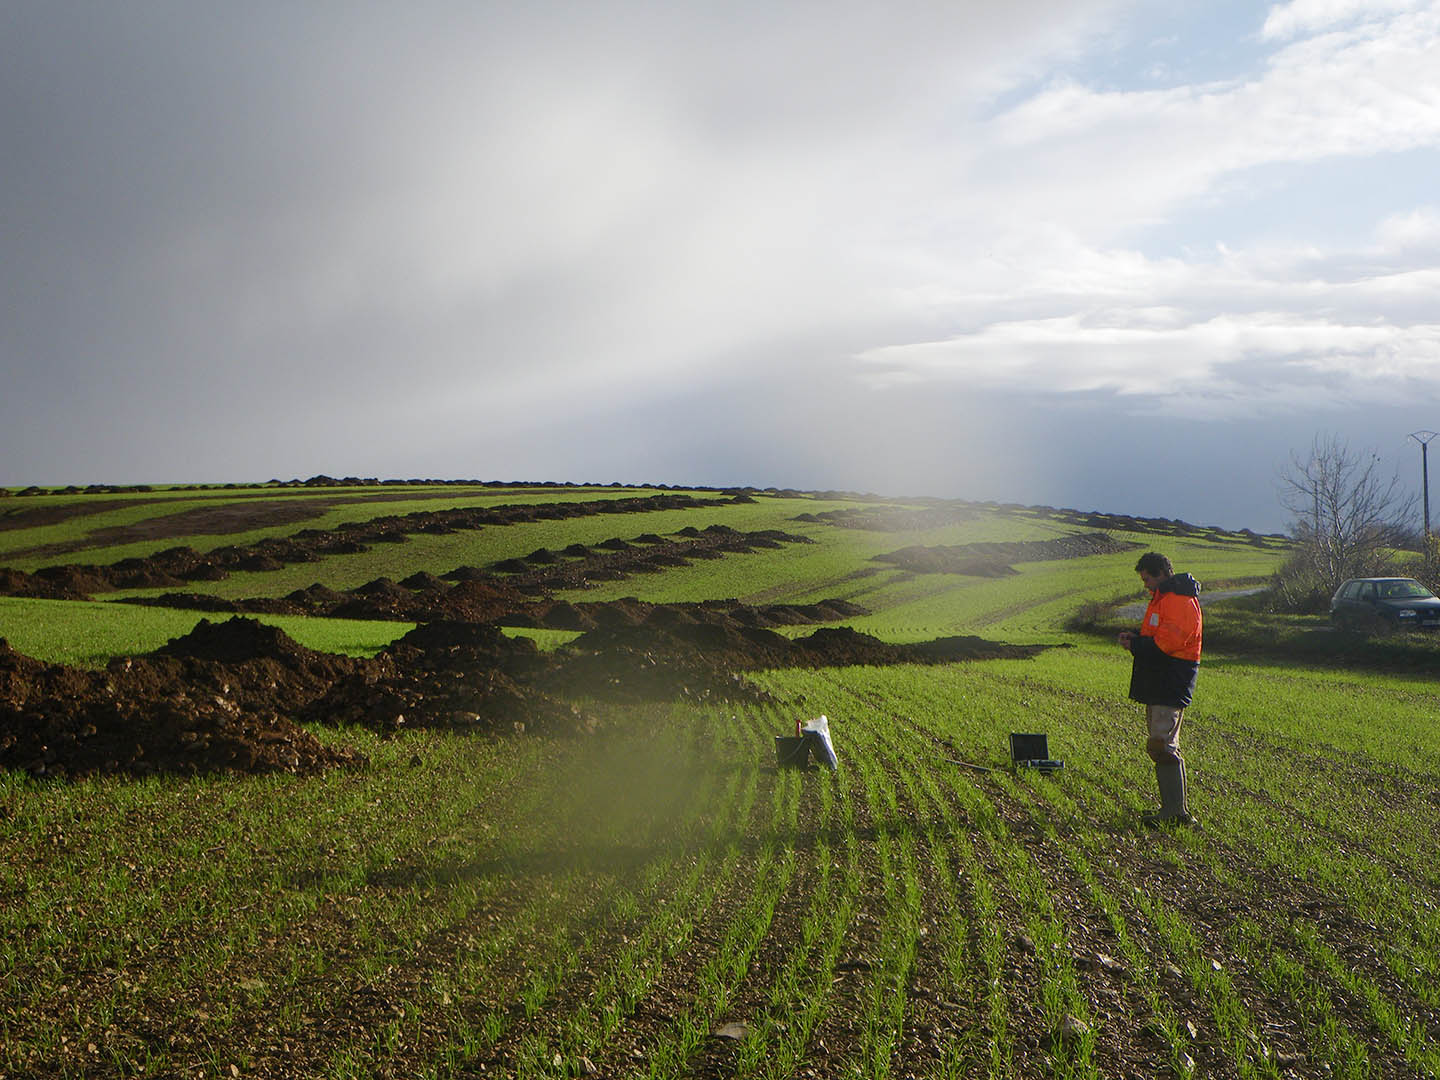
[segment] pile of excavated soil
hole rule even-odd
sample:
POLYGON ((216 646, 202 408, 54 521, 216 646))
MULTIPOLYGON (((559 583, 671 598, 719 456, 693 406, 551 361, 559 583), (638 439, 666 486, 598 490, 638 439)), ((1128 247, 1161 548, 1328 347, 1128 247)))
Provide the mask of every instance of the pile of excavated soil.
MULTIPOLYGON (((274 707, 305 686, 322 684, 325 675, 292 667, 298 656, 254 656, 239 663, 175 654, 115 662, 103 673, 41 663, 17 653, 0 638, 0 767, 56 778, 118 772, 141 776, 154 773, 273 772, 314 773, 333 766, 364 762, 361 755, 343 748, 329 748, 274 707)), ((322 670, 334 670, 343 659, 314 654, 322 670)), ((212 650, 219 644, 214 637, 200 644, 201 651, 212 650)))
POLYGON ((827 511, 816 514, 804 513, 796 516, 794 520, 806 522, 823 522, 842 528, 870 531, 891 532, 919 531, 972 521, 980 515, 979 509, 972 506, 947 505, 917 509, 902 507, 872 507, 827 511))
POLYGON ((765 628, 747 625, 715 611, 697 619, 692 613, 659 607, 637 625, 615 625, 586 633, 558 652, 564 661, 544 676, 544 686, 562 695, 591 696, 615 700, 686 699, 764 700, 767 696, 747 682, 740 672, 772 668, 945 663, 965 660, 1032 657, 1045 646, 1006 645, 974 637, 951 637, 910 645, 893 645, 846 627, 822 628, 805 637, 790 639, 765 628))
POLYGON ((192 632, 145 656, 116 660, 102 673, 37 662, 0 643, 0 768, 22 769, 38 776, 83 776, 95 773, 310 772, 364 760, 352 751, 326 748, 295 720, 367 725, 383 732, 404 727, 443 726, 485 731, 582 732, 594 727, 589 717, 527 684, 536 667, 546 663, 528 640, 507 638, 491 625, 433 624, 418 628, 369 661, 308 650, 277 629, 243 617, 220 623, 202 620, 192 632))
POLYGON ((387 647, 372 663, 334 682, 324 694, 310 701, 300 713, 303 720, 335 725, 359 725, 390 733, 406 728, 435 727, 496 733, 578 734, 594 730, 595 721, 575 707, 533 686, 534 677, 554 662, 525 638, 509 638, 494 626, 462 622, 440 622, 421 625, 387 647))
MULTIPOLYGON (((699 499, 690 495, 668 495, 546 504, 519 504, 419 512, 343 524, 335 530, 304 529, 288 537, 265 538, 244 546, 226 545, 205 554, 184 546, 103 566, 68 564, 46 567, 31 574, 11 569, 0 574, 0 595, 69 599, 81 599, 114 589, 183 587, 185 582, 222 580, 233 571, 282 566, 286 563, 315 561, 322 555, 364 553, 374 543, 403 542, 408 535, 478 529, 541 520, 556 520, 588 516, 713 507, 733 504, 734 498, 699 499)), ((31 557, 75 549, 71 544, 53 549, 27 549, 11 555, 31 557)), ((167 517, 152 518, 157 536, 167 535, 167 517)), ((141 530, 134 540, 153 538, 141 530)))
POLYGON ((1144 546, 1134 542, 1118 540, 1101 531, 1072 535, 1043 541, 1003 542, 984 542, 961 545, 928 547, 914 546, 874 556, 874 561, 885 562, 912 573, 951 573, 978 576, 1001 576, 1016 573, 1010 564, 1017 562, 1047 561, 1123 552, 1144 546))
MULTIPOLYGON (((529 639, 508 637, 494 624, 441 620, 420 625, 368 660, 310 651, 273 627, 240 616, 217 624, 202 619, 192 632, 145 656, 115 660, 101 673, 48 664, 17 654, 0 639, 0 766, 46 777, 75 777, 101 773, 313 772, 364 761, 355 751, 325 746, 297 722, 366 727, 389 734, 412 728, 439 728, 500 735, 532 733, 579 735, 594 731, 596 722, 575 701, 691 700, 766 701, 768 696, 744 679, 743 672, 766 668, 868 664, 943 663, 969 659, 1029 657, 1040 649, 958 637, 911 645, 892 645, 847 628, 824 628, 792 641, 757 623, 758 609, 723 604, 649 605, 630 600, 606 606, 589 629, 566 648, 542 654, 529 639)), ((582 613, 577 605, 560 616, 573 622, 582 613)))
MULTIPOLYGON (((413 575, 400 584, 383 577, 349 591, 336 591, 318 583, 280 597, 228 600, 201 593, 168 593, 152 598, 137 598, 125 601, 144 605, 241 614, 286 614, 418 622, 443 621, 497 622, 502 625, 584 631, 617 622, 638 623, 655 606, 633 599, 595 602, 555 601, 536 583, 518 587, 509 580, 466 566, 443 576, 457 581, 454 585, 432 575, 413 575)), ((814 604, 750 606, 730 599, 672 606, 721 610, 747 625, 764 627, 826 622, 868 614, 862 606, 835 598, 814 604)))

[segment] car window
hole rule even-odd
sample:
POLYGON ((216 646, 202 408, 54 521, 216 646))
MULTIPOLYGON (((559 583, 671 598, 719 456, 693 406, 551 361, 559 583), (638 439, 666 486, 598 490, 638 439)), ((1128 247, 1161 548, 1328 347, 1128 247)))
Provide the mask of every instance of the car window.
POLYGON ((1365 601, 1372 601, 1376 599, 1376 585, 1372 582, 1366 582, 1361 584, 1361 590, 1358 598, 1365 601))
POLYGON ((1361 583, 1357 581, 1349 581, 1341 588, 1341 599, 1355 601, 1359 592, 1361 583))
POLYGON ((1404 580, 1388 584, 1386 595, 1389 598, 1427 598, 1433 595, 1430 591, 1417 581, 1411 580, 1404 580))

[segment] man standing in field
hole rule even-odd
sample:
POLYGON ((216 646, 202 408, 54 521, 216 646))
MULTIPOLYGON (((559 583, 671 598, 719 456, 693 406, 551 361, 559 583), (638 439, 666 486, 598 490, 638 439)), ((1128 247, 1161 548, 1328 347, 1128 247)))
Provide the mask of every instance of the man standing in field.
POLYGON ((1133 655, 1129 698, 1146 705, 1147 751, 1154 762, 1161 801, 1160 810, 1142 815, 1145 825, 1194 824, 1187 802, 1184 762, 1179 749, 1179 733, 1184 710, 1190 704, 1198 673, 1202 639, 1202 616, 1198 598, 1200 583, 1187 573, 1176 575, 1168 557, 1152 551, 1142 556, 1136 566, 1141 582, 1151 595, 1139 632, 1122 631, 1116 640, 1133 655))

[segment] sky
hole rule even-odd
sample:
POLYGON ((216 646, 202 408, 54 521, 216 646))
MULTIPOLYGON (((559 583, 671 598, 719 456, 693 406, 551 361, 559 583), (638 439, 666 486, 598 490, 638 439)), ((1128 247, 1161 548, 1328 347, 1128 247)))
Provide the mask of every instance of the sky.
POLYGON ((316 474, 830 489, 1055 505, 1273 531, 1286 528, 1277 474, 1318 437, 1335 437, 1420 489, 1420 432, 1440 428, 1440 0, 1158 0, 806 2, 266 2, 0 0, 0 485, 259 481, 316 474))

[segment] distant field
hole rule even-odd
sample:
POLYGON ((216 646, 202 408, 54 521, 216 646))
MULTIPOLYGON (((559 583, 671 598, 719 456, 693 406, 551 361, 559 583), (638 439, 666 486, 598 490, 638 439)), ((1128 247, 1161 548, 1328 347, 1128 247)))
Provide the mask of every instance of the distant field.
POLYGON ((607 499, 638 494, 630 489, 590 488, 517 489, 462 487, 450 488, 187 489, 117 495, 52 495, 0 500, 0 565, 26 570, 61 562, 115 562, 121 559, 143 557, 176 545, 246 544, 267 536, 286 535, 300 529, 332 529, 346 522, 381 515, 402 515, 419 511, 520 502, 530 505, 582 499, 607 499))
MULTIPOLYGON (((835 1077, 1440 1076, 1440 742, 1432 640, 1339 637, 1313 620, 1259 615, 1220 600, 1209 610, 1206 658, 1183 738, 1201 830, 1154 833, 1137 825, 1155 795, 1139 708, 1125 699, 1129 662, 1108 633, 1064 629, 1082 605, 1139 600, 1136 554, 1157 548, 1212 587, 1261 585, 1286 554, 1279 541, 1159 521, 1111 518, 1099 532, 1139 546, 1107 554, 1007 563, 992 576, 906 572, 874 558, 900 549, 1059 540, 1098 531, 1091 515, 1032 508, 749 492, 753 501, 419 533, 356 552, 186 583, 185 590, 233 601, 450 571, 649 534, 670 542, 710 526, 807 538, 559 591, 546 602, 742 600, 759 606, 844 599, 869 610, 842 623, 891 643, 961 635, 1049 647, 1031 659, 779 669, 747 674, 769 697, 578 702, 604 723, 593 736, 481 736, 437 728, 385 736, 360 727, 312 726, 323 744, 361 751, 370 764, 312 775, 106 776, 64 783, 0 774, 0 1076, 835 1077), (823 712, 834 734, 839 772, 776 770, 772 738, 823 712), (1042 731, 1065 768, 1047 777, 1008 768, 1008 733, 1042 731), (851 528, 820 515, 863 510, 896 528, 851 528)), ((419 510, 653 496, 651 489, 416 489, 395 500, 340 503, 372 488, 151 493, 0 498, 0 565, 27 574, 64 563, 110 564, 185 545, 201 551, 419 510), (252 526, 235 516, 248 500, 316 500, 317 516, 252 526), (174 535, 155 523, 201 506, 226 513, 187 519, 240 529, 174 535), (53 499, 64 520, 23 518, 53 499), (165 530, 163 540, 96 530, 165 530)), ((27 655, 94 668, 185 633, 203 613, 116 603, 131 589, 80 600, 0 599, 0 636, 27 655)), ((412 626, 406 621, 283 618, 285 631, 307 647, 368 657, 412 626)), ((552 648, 575 634, 520 628, 552 648)))

